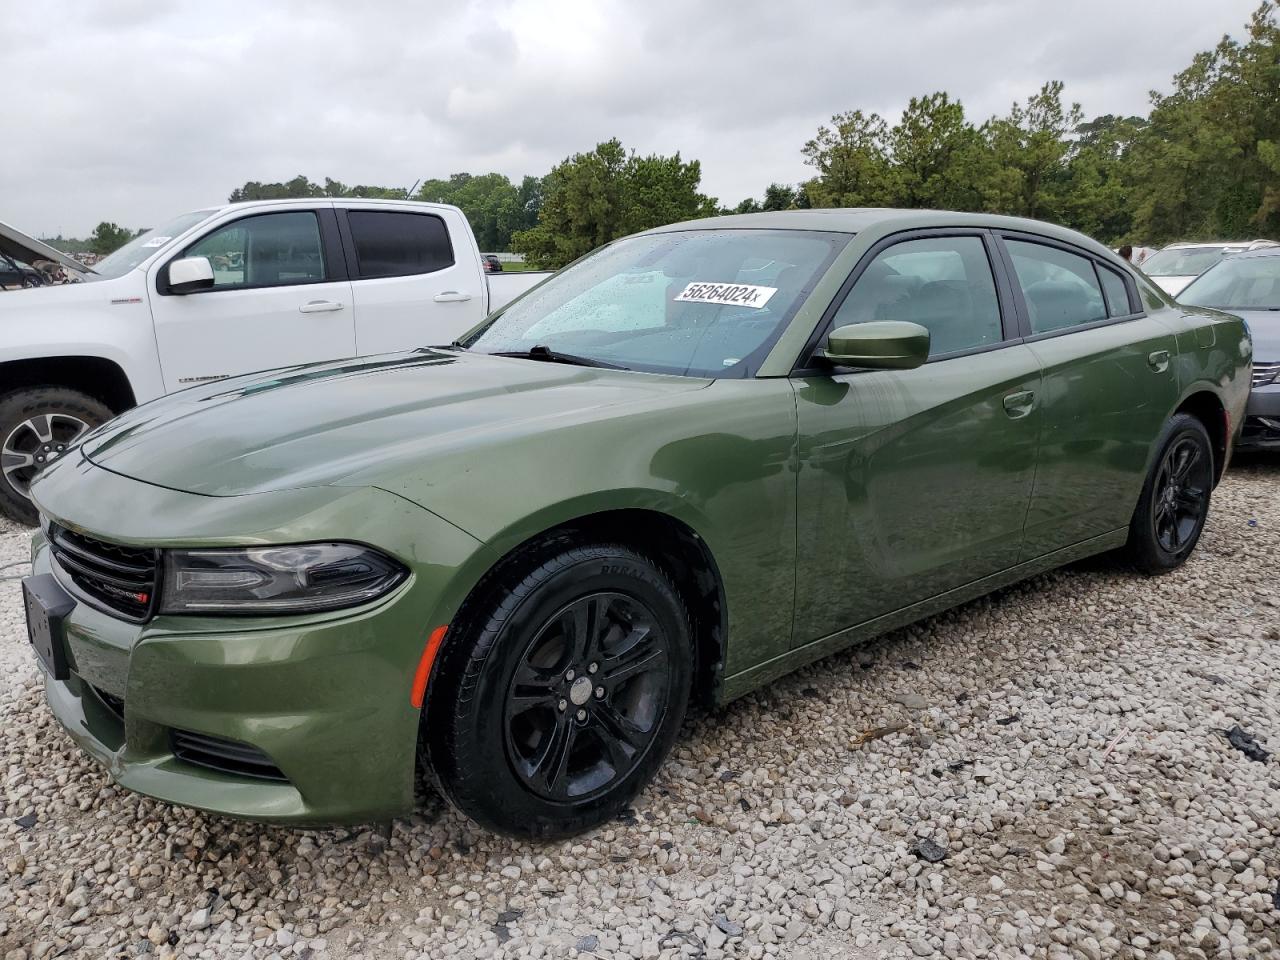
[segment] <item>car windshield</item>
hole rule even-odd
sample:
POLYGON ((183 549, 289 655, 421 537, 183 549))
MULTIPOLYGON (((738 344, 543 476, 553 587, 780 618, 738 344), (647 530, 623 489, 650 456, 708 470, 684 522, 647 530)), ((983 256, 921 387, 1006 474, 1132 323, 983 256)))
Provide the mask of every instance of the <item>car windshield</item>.
POLYGON ((1161 250, 1150 257, 1141 264, 1141 269, 1149 276, 1197 276, 1221 260, 1227 248, 1223 245, 1210 247, 1176 248, 1161 250))
POLYGON ((700 377, 737 378, 751 377, 790 319, 850 235, 812 231, 738 229, 671 232, 637 236, 608 245, 575 264, 507 307, 461 345, 470 350, 489 354, 530 353, 543 360, 555 353, 605 366, 700 377))
POLYGON ((1186 288, 1178 299, 1186 304, 1224 309, 1253 310, 1280 310, 1280 255, 1249 257, 1235 257, 1223 261, 1208 271, 1186 288))
POLYGON ((216 212, 214 209, 194 211, 177 217, 160 227, 146 231, 92 266, 93 273, 87 275, 86 279, 109 279, 121 276, 130 271, 154 254, 158 248, 216 212))

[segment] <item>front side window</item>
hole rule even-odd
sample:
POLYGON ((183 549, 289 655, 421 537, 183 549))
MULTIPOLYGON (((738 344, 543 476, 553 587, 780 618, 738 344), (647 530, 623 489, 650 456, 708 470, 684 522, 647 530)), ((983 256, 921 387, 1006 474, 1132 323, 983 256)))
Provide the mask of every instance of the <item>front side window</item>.
POLYGON ((351 210, 347 214, 358 265, 358 277, 366 279, 424 274, 451 266, 455 260, 447 229, 442 219, 434 215, 391 211, 351 210))
POLYGON ((833 326, 873 321, 909 321, 923 326, 930 331, 930 357, 996 344, 1003 339, 1000 310, 992 272, 983 239, 975 236, 920 238, 900 242, 881 251, 862 273, 835 315, 833 326))
POLYGON ((1026 303, 1032 335, 1050 333, 1107 319, 1108 313, 1093 263, 1090 259, 1047 245, 1015 240, 1005 240, 1026 303))
POLYGON ((1178 297, 1181 303, 1230 310, 1280 310, 1280 255, 1237 257, 1225 260, 1211 269, 1187 287, 1178 297))
POLYGON ((312 211, 292 211, 247 217, 230 223, 199 240, 185 251, 183 257, 202 256, 210 260, 214 273, 214 289, 287 285, 316 282, 326 279, 318 219, 312 211))
POLYGON ((698 230, 642 235, 610 244, 545 282, 500 312, 462 345, 475 352, 524 354, 537 347, 630 369, 702 377, 752 377, 770 348, 850 235, 812 231, 742 229, 738 230, 698 230))

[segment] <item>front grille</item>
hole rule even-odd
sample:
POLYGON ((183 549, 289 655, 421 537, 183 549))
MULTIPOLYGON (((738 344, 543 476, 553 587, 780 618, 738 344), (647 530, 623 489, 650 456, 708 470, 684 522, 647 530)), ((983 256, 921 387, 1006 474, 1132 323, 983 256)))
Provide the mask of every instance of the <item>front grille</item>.
POLYGON ((144 622, 154 614, 158 591, 159 557, 156 549, 130 547, 99 540, 52 524, 49 529, 49 540, 54 557, 82 599, 90 605, 133 622, 144 622))
POLYGON ((191 764, 233 775, 277 782, 287 782, 287 778, 263 752, 252 746, 223 738, 173 728, 170 735, 172 752, 178 759, 191 764))
POLYGON ((1277 381, 1280 376, 1280 361, 1275 362, 1254 362, 1252 376, 1252 387, 1258 387, 1268 385, 1277 381))

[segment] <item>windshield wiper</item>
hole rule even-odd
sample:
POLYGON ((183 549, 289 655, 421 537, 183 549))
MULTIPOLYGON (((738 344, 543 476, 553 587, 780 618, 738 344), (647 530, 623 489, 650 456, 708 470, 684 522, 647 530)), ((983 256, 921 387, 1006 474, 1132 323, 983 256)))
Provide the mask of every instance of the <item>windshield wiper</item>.
POLYGON ((627 367, 601 360, 552 350, 545 345, 538 344, 525 351, 501 351, 491 354, 495 356, 512 357, 590 367, 620 370, 627 370, 627 367))

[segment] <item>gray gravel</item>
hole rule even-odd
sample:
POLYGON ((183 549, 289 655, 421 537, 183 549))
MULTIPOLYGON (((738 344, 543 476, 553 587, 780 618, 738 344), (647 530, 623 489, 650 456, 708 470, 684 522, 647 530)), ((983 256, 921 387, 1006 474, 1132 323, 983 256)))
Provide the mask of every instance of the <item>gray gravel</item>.
MULTIPOLYGON (((574 841, 533 846, 486 835, 431 799, 385 843, 374 832, 271 830, 179 810, 123 793, 73 747, 41 703, 22 628, 17 582, 0 580, 0 711, 4 776, 0 847, 0 957, 566 957, 1021 957, 1246 958, 1278 955, 1280 922, 1280 461, 1239 466, 1223 483, 1201 548, 1187 568, 1155 581, 1139 578, 1103 558, 1050 574, 821 663, 689 726, 676 753, 627 819, 574 841), (1251 761, 1224 734, 1238 724, 1271 758, 1251 761)), ((23 558, 26 535, 0 526, 0 566, 23 558)))

